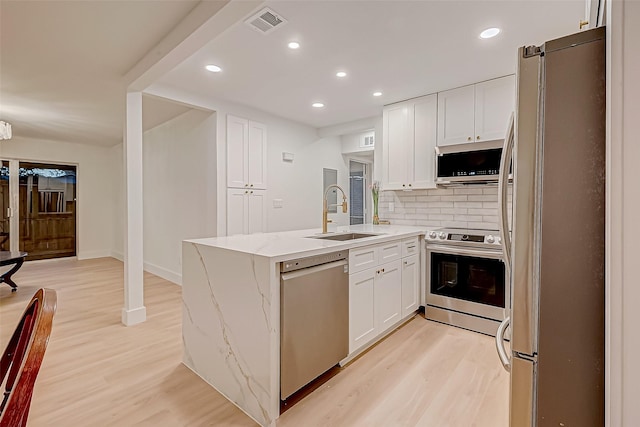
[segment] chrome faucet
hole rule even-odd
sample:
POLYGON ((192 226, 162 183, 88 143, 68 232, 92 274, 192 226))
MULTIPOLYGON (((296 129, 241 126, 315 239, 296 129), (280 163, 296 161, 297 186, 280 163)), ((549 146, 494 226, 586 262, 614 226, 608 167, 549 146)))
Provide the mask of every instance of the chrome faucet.
POLYGON ((347 213, 347 201, 345 193, 341 187, 335 184, 333 184, 328 186, 325 190, 323 198, 323 208, 322 229, 322 233, 325 234, 327 233, 327 224, 333 220, 328 219, 328 206, 338 206, 339 204, 328 205, 327 201, 327 197, 328 193, 331 188, 336 188, 340 190, 343 196, 343 201, 341 205, 343 213, 347 213))

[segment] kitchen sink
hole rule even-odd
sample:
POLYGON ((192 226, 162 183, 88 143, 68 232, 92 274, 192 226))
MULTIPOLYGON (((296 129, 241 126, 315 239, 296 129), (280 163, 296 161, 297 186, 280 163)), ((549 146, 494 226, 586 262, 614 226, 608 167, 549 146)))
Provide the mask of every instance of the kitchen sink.
POLYGON ((339 233, 341 234, 335 233, 337 234, 330 234, 314 236, 309 236, 309 238, 321 239, 326 240, 343 241, 360 239, 370 237, 377 236, 381 234, 365 233, 339 233))

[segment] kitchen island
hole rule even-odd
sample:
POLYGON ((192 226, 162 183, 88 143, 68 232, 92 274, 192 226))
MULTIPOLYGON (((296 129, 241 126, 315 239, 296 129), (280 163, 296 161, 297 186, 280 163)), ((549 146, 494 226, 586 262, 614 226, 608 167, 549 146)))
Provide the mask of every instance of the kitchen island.
POLYGON ((313 238, 321 236, 318 229, 189 240, 183 242, 183 363, 245 412, 262 426, 274 426, 280 410, 280 263, 288 260, 346 250, 422 235, 423 229, 416 227, 380 225, 343 226, 331 231, 336 234, 350 232, 375 234, 374 236, 344 241, 338 241, 313 238))

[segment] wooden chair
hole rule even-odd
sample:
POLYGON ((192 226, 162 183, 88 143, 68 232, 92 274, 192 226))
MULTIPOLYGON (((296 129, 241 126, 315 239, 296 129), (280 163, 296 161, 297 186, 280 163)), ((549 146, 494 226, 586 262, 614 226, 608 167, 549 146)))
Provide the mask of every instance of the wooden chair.
POLYGON ((53 317, 56 310, 57 295, 55 291, 50 289, 39 289, 31 300, 23 314, 0 360, 0 385, 3 389, 3 394, 0 406, 0 427, 21 427, 26 426, 34 384, 41 365, 51 332, 53 317))

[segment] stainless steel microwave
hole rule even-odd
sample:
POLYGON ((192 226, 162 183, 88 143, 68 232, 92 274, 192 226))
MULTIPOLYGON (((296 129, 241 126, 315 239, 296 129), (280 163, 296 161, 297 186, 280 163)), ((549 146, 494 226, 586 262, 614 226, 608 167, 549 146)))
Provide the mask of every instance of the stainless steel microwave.
POLYGON ((503 144, 503 140, 493 140, 495 141, 477 142, 446 146, 436 147, 436 184, 444 185, 449 184, 481 183, 498 181, 503 144))

